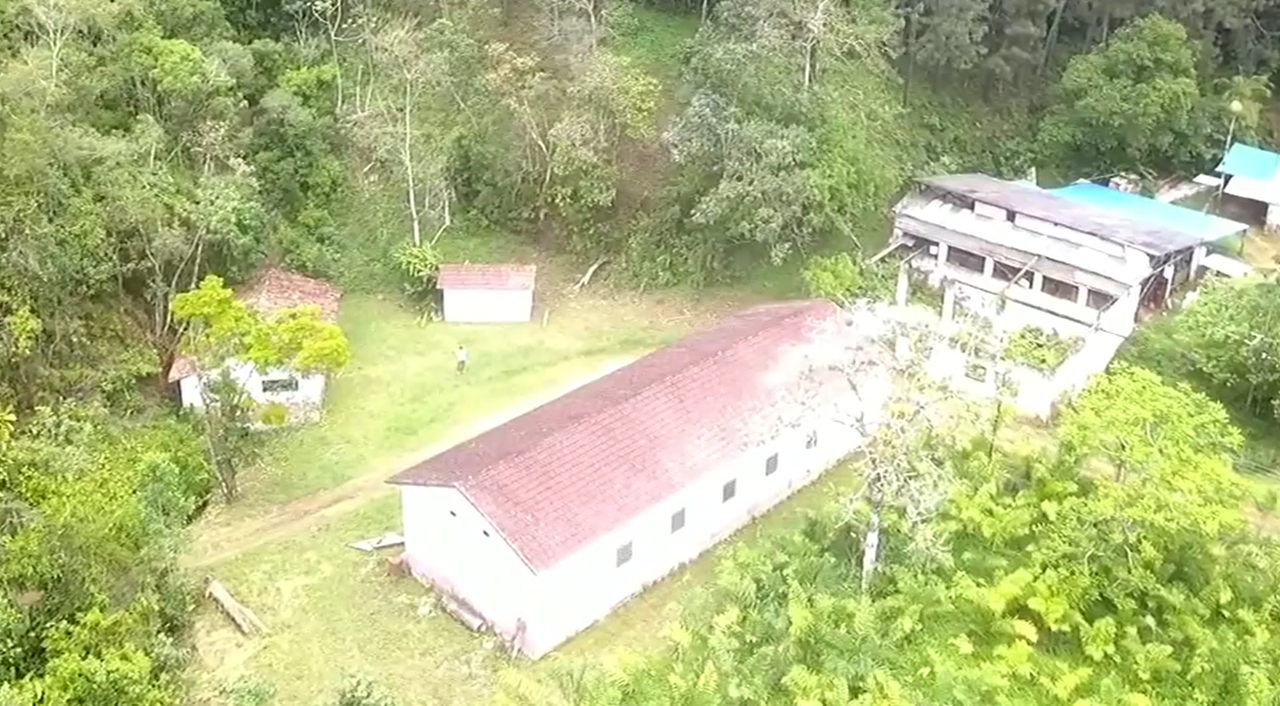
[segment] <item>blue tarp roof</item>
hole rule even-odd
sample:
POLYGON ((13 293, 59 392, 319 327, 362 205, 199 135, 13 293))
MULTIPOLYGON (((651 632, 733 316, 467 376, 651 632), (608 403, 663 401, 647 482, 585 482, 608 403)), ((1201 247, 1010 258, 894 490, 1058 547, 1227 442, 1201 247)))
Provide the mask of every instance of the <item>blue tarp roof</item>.
POLYGON ((1080 182, 1064 187, 1047 190, 1052 193, 1081 204, 1115 211, 1134 219, 1176 230, 1198 238, 1202 242, 1212 242, 1247 230, 1248 225, 1199 211, 1163 202, 1148 197, 1124 192, 1089 182, 1080 182))
POLYGON ((1261 181, 1268 181, 1274 178, 1280 169, 1280 154, 1264 150, 1241 143, 1233 143, 1227 152, 1222 162, 1217 168, 1219 173, 1231 176, 1238 176, 1261 181))

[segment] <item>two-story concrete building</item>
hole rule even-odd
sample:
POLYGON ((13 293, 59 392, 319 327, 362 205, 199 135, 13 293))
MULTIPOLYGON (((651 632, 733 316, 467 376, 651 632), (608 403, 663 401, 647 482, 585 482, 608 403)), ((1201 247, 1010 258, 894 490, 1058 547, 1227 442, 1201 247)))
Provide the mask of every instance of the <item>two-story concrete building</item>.
POLYGON ((1001 381, 1013 384, 1016 406, 1028 413, 1046 417, 1055 401, 1079 390, 1090 377, 1104 369, 1135 326, 1141 309, 1166 307, 1174 289, 1198 275, 1210 242, 1246 230, 1246 225, 1085 182, 1055 190, 973 174, 924 178, 895 208, 892 246, 904 254, 898 289, 898 303, 906 303, 910 285, 909 268, 925 273, 928 284, 942 289, 941 324, 944 329, 957 327, 957 306, 991 326, 990 336, 1000 341, 1030 327, 1072 342, 1064 360, 1053 370, 1037 370, 999 360, 989 349, 977 354, 957 345, 939 345, 929 362, 936 375, 974 393, 994 396, 1001 381))

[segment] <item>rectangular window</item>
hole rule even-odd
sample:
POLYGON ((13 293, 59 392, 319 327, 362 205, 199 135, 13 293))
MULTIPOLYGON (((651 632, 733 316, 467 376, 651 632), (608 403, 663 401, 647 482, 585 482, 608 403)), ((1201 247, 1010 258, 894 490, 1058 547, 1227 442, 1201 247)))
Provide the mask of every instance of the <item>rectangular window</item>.
POLYGON ((685 509, 682 508, 671 515, 671 533, 675 533, 685 526, 685 509))
POLYGON ((736 478, 735 480, 731 480, 724 484, 722 491, 722 502, 727 502, 736 496, 736 478))
POLYGON ((631 542, 629 542, 618 547, 616 554, 616 566, 619 567, 623 566, 631 560, 633 553, 633 546, 631 542))
POLYGON ((286 377, 284 378, 268 378, 261 381, 263 393, 273 393, 296 392, 300 386, 296 377, 286 377))
POLYGON ((1087 295, 1087 303, 1088 307, 1096 310, 1102 310, 1106 309, 1116 302, 1116 297, 1106 293, 1090 289, 1087 295))
POLYGON ((817 431, 811 431, 806 439, 805 446, 806 449, 811 449, 816 448, 818 441, 818 435, 817 431))
POLYGON ((1050 277, 1044 275, 1042 289, 1045 293, 1058 298, 1070 301, 1077 301, 1079 293, 1079 288, 1075 285, 1050 277))
POLYGON ((979 273, 983 273, 985 268, 985 257, 954 247, 949 247, 946 259, 947 262, 960 268, 972 271, 979 273))
POLYGON ((768 476, 776 472, 778 468, 778 454, 775 453, 768 457, 765 464, 765 475, 768 476))
POLYGON ((1017 275, 1022 271, 1022 268, 996 260, 993 264, 992 276, 996 279, 1006 282, 1012 282, 1017 275))

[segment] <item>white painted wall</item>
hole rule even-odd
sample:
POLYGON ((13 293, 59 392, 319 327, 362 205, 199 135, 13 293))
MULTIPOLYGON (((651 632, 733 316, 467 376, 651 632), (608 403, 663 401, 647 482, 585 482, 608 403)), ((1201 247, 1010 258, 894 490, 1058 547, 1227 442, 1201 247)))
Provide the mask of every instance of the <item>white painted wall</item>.
POLYGON ((1125 257, 1127 248, 1121 244, 1106 240, 1087 233, 1053 223, 1049 221, 1022 214, 1016 214, 1014 221, 1015 225, 1031 231, 1076 244, 1115 257, 1125 257))
POLYGON ((470 289, 449 289, 443 291, 444 321, 451 323, 520 323, 530 321, 532 317, 533 297, 533 290, 492 290, 470 289))
MULTIPOLYGON (((285 370, 258 371, 251 363, 233 362, 229 364, 233 379, 237 381, 256 404, 280 404, 289 410, 289 422, 293 423, 313 420, 318 417, 323 401, 327 378, 321 374, 301 375, 285 370), (266 392, 263 388, 263 380, 295 377, 298 382, 297 390, 288 392, 266 392)), ((201 378, 197 375, 191 375, 179 381, 180 402, 185 408, 202 409, 204 405, 200 394, 201 378)))
POLYGON ((680 566, 693 559, 816 478, 859 447, 862 441, 849 427, 830 421, 814 421, 809 430, 795 431, 762 448, 744 452, 740 458, 711 473, 607 535, 600 538, 538 577, 535 588, 540 604, 530 615, 524 653, 536 659, 610 613, 615 607, 680 566), (618 548, 629 541, 632 545, 632 560, 620 567, 616 565, 618 548), (670 532, 673 513, 685 509, 685 526, 675 533, 670 532), (778 454, 777 472, 765 476, 766 461, 774 452, 778 454), (735 481, 736 495, 726 503, 722 501, 725 483, 735 481), (809 431, 817 431, 817 447, 805 449, 809 431))
POLYGON ((509 636, 515 633, 518 621, 536 602, 533 590, 534 575, 485 517, 456 489, 447 487, 401 486, 403 532, 406 557, 412 574, 436 588, 458 596, 487 620, 499 634, 509 636))

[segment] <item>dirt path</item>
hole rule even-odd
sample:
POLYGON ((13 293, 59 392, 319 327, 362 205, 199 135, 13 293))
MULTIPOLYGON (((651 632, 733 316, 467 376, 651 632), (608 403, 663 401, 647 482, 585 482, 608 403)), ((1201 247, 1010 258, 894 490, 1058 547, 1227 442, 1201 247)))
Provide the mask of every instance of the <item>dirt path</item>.
POLYGON ((394 491, 385 481, 388 477, 411 464, 433 455, 507 421, 629 363, 632 357, 612 361, 571 383, 518 402, 502 412, 470 424, 427 448, 408 454, 396 463, 370 470, 334 488, 302 498, 279 507, 267 514, 220 527, 208 527, 199 533, 182 565, 192 569, 210 566, 258 548, 305 532, 394 491))

